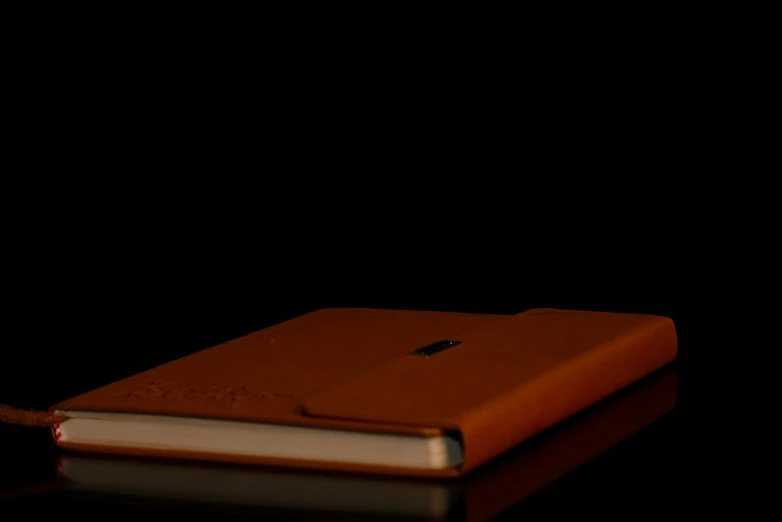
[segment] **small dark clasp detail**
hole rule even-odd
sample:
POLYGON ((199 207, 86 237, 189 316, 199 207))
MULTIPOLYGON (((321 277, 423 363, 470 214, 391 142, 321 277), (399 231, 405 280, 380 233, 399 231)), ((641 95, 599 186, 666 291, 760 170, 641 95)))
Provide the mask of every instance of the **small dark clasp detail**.
POLYGON ((446 340, 442 340, 427 346, 423 347, 411 352, 414 355, 420 355, 426 357, 432 356, 437 353, 461 344, 461 341, 446 340))

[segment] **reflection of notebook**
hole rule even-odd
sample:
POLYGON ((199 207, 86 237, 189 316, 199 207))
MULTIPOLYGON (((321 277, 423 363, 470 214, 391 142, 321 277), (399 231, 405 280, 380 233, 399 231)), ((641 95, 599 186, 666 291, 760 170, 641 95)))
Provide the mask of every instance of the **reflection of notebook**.
POLYGON ((401 517, 442 519, 457 512, 465 515, 467 520, 487 520, 635 433, 673 409, 676 401, 677 383, 674 370, 665 370, 617 394, 524 444, 463 479, 450 481, 384 477, 220 465, 82 455, 64 455, 58 462, 58 474, 65 479, 69 495, 108 496, 113 499, 143 499, 181 508, 248 508, 289 518, 307 517, 315 513, 342 515, 377 515, 401 517))

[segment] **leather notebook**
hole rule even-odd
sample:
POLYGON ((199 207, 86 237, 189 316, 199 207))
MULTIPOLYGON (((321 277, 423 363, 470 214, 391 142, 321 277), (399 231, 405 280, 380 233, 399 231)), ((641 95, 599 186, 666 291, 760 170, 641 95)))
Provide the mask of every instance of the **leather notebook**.
POLYGON ((56 404, 53 411, 69 418, 52 428, 56 444, 68 450, 432 477, 454 477, 465 474, 546 429, 667 364, 677 356, 677 338, 672 320, 658 316, 534 308, 518 315, 498 315, 349 308, 320 310, 196 353, 56 404))
POLYGON ((92 454, 66 454, 58 458, 57 475, 62 481, 58 490, 74 500, 111 499, 112 503, 140 505, 148 507, 223 514, 237 512, 289 520, 343 520, 363 520, 367 517, 398 520, 464 520, 472 522, 490 520, 658 420, 674 409, 677 399, 677 378, 673 369, 666 369, 636 383, 572 417, 461 479, 422 480, 408 477, 388 477, 306 470, 290 470, 165 459, 144 459, 92 454))

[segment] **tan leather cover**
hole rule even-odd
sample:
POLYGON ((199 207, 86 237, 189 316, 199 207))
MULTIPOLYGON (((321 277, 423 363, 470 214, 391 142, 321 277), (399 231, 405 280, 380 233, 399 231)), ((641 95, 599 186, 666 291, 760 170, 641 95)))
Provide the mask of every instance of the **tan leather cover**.
MULTIPOLYGON (((445 432, 459 434, 465 447, 464 464, 457 469, 425 470, 369 466, 342 466, 338 469, 381 473, 446 477, 461 475, 546 428, 653 371, 676 358, 676 335, 671 319, 654 316, 538 309, 513 316, 365 309, 324 309, 213 347, 57 404, 54 410, 122 412, 184 416, 299 425, 429 436, 445 432), (427 358, 409 352, 444 339, 459 340, 461 344, 427 358)), ((335 464, 213 455, 163 452, 80 445, 58 441, 63 449, 233 461, 313 468, 333 468, 335 464)))

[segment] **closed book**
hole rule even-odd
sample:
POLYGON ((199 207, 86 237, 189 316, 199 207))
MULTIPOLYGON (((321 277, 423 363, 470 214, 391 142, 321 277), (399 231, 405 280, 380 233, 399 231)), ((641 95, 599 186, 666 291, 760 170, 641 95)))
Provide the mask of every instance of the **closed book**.
POLYGON ((53 428, 56 443, 64 449, 93 452, 430 477, 457 477, 477 468, 524 441, 664 366, 676 357, 678 339, 671 319, 651 315, 540 309, 509 315, 348 308, 317 311, 193 354, 56 404, 52 411, 68 418, 53 428))

